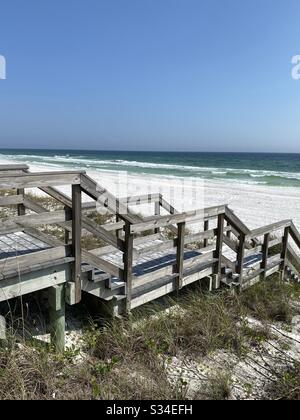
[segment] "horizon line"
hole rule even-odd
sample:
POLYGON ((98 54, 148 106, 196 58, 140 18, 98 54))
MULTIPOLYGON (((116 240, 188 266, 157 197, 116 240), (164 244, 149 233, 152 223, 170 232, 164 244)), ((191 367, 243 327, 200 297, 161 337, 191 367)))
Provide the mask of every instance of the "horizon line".
POLYGON ((289 155, 293 154, 297 155, 300 154, 300 152, 278 152, 246 151, 225 151, 193 150, 171 150, 173 151, 166 150, 139 150, 117 149, 97 149, 91 148, 92 149, 69 148, 48 148, 42 147, 38 148, 30 147, 5 147, 0 149, 0 151, 17 150, 25 150, 32 151, 36 150, 41 151, 64 151, 68 152, 72 151, 77 152, 77 151, 90 152, 94 152, 131 153, 184 153, 189 153, 226 154, 268 154, 289 155))

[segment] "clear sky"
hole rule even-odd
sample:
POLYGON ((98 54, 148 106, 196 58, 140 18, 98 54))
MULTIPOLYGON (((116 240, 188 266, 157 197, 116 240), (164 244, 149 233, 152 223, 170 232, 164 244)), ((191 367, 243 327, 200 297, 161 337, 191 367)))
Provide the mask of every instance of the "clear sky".
POLYGON ((50 0, 10 0, 1 2, 0 17, 0 52, 7 60, 7 80, 0 80, 0 147, 61 148, 134 150, 241 151, 300 152, 300 82, 291 78, 292 56, 300 54, 300 0, 50 0))

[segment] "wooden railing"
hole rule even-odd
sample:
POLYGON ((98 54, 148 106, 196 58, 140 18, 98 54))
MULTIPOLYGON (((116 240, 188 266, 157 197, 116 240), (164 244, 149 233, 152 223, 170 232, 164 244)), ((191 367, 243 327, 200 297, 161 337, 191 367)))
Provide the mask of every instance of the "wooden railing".
MULTIPOLYGON (((183 287, 185 278, 194 274, 197 270, 212 276, 214 287, 218 288, 222 282, 242 289, 258 278, 264 279, 275 271, 280 271, 283 278, 287 266, 295 272, 300 262, 298 251, 300 247, 300 234, 290 219, 251 231, 226 205, 180 213, 159 194, 151 194, 117 199, 82 171, 31 173, 26 165, 0 166, 0 189, 16 190, 16 195, 0 196, 0 207, 17 206, 17 216, 0 221, 0 234, 15 232, 21 229, 37 233, 36 228, 46 224, 56 224, 63 228, 71 239, 71 245, 39 232, 55 249, 52 253, 56 258, 72 258, 74 291, 74 302, 79 302, 81 298, 81 268, 82 261, 125 282, 126 286, 126 308, 128 312, 131 308, 132 294, 134 286, 166 276, 174 279, 177 291, 183 287), (175 250, 176 258, 173 264, 137 278, 134 273, 134 259, 144 254, 158 251, 175 250), (123 267, 116 266, 103 258, 103 253, 97 249, 89 251, 82 249, 81 242, 82 231, 86 231, 103 241, 109 249, 121 252, 123 256, 123 267), (65 210, 48 211, 26 194, 27 188, 37 188, 60 203, 65 210), (95 210, 99 206, 104 207, 117 217, 116 221, 105 225, 99 225, 87 217, 86 212, 95 210), (136 249, 136 245, 165 232, 168 229, 172 236, 144 249, 136 249), (148 203, 154 205, 152 217, 143 217, 133 211, 132 207, 148 203), (55 188, 64 185, 71 185, 73 195, 70 197, 55 188), (193 243, 197 252, 192 258, 185 259, 185 252, 193 243), (247 258, 260 254, 262 258, 250 266, 250 270, 247 266, 247 258), (234 254, 233 260, 224 254, 224 250, 229 248, 234 254), (189 232, 189 224, 198 224, 198 231, 189 232), (88 195, 92 201, 82 204, 82 194, 88 195), (277 244, 281 246, 280 254, 271 255, 277 244), (284 231, 279 239, 274 234, 284 231), (27 214, 28 209, 32 214, 27 214)), ((46 254, 40 254, 40 263, 43 264, 46 254)), ((33 260, 33 256, 26 257, 33 260)))

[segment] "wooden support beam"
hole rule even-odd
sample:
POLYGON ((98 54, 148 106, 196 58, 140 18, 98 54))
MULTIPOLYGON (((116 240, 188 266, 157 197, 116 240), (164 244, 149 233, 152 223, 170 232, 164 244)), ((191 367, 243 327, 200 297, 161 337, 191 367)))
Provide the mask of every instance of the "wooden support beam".
POLYGON ((179 291, 183 286, 183 282, 184 260, 184 241, 186 224, 184 223, 180 223, 179 222, 178 227, 177 249, 175 272, 177 274, 176 281, 176 290, 179 291))
POLYGON ((290 231, 290 226, 286 227, 284 231, 283 242, 281 257, 282 259, 281 267, 281 271, 280 275, 283 282, 284 279, 284 276, 286 265, 288 250, 288 243, 290 231))
POLYGON ((9 196, 0 196, 0 207, 6 207, 14 205, 18 205, 23 204, 23 199, 22 195, 11 195, 9 196))
POLYGON ((133 249, 134 237, 131 233, 131 224, 127 221, 124 228, 125 236, 125 247, 123 255, 124 269, 124 274, 123 279, 126 284, 126 301, 125 308, 127 313, 129 313, 131 309, 132 291, 133 269, 133 249))
POLYGON ((81 207, 82 203, 82 198, 81 189, 80 185, 73 185, 72 188, 72 254, 75 259, 73 269, 73 274, 75 286, 75 298, 77 304, 81 301, 81 245, 82 217, 82 211, 81 207))
POLYGON ((18 189, 17 191, 17 195, 21 196, 23 199, 23 201, 21 204, 18 204, 18 216, 25 216, 26 212, 26 208, 25 207, 23 202, 25 202, 24 201, 25 189, 18 189))
POLYGON ((217 261, 214 266, 214 286, 215 288, 219 288, 221 279, 222 255, 224 236, 224 225, 225 215, 221 213, 218 217, 217 237, 216 244, 215 257, 217 261))
POLYGON ((65 350, 65 285, 57 285, 49 288, 49 308, 50 326, 50 330, 51 344, 57 353, 63 353, 65 350))
POLYGON ((239 241, 237 253, 237 274, 239 274, 239 282, 241 288, 243 284, 244 264, 245 246, 246 238, 244 233, 241 233, 239 239, 239 241))
POLYGON ((1 346, 1 341, 5 341, 6 339, 6 321, 4 316, 0 315, 0 344, 1 346))
MULTIPOLYGON (((209 220, 205 220, 204 223, 204 232, 208 231, 209 229, 209 220)), ((208 245, 208 239, 204 239, 203 246, 203 247, 207 247, 208 245)))
POLYGON ((261 268, 263 271, 262 276, 262 280, 266 280, 267 275, 268 259, 269 250, 270 238, 270 234, 268 233, 264 235, 264 242, 262 248, 262 259, 261 268))
MULTIPOLYGON (((161 205, 160 201, 156 201, 155 204, 155 214, 156 216, 160 216, 161 214, 161 205)), ((154 231, 155 235, 156 234, 160 233, 160 228, 156 228, 154 231)))

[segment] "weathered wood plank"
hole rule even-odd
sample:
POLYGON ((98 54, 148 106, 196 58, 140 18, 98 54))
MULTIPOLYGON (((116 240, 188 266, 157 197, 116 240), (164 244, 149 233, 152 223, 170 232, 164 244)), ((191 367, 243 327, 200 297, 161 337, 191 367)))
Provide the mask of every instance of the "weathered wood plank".
POLYGON ((17 191, 17 195, 21 195, 22 197, 22 203, 19 204, 17 209, 18 215, 19 216, 25 216, 26 212, 26 209, 24 205, 24 199, 25 189, 18 189, 17 191))
POLYGON ((65 316, 65 284, 50 287, 48 293, 49 310, 50 328, 50 332, 51 344, 56 352, 61 353, 65 352, 65 327, 66 323, 65 316))
POLYGON ((19 275, 6 279, 0 280, 0 302, 6 301, 17 297, 26 295, 41 290, 48 288, 55 285, 70 281, 71 278, 70 263, 63 260, 57 261, 57 265, 50 265, 43 267, 36 271, 23 272, 21 278, 19 275))
POLYGON ((82 222, 82 218, 81 201, 82 203, 81 189, 80 185, 73 185, 72 188, 72 256, 74 257, 73 274, 73 280, 75 284, 75 300, 78 304, 81 300, 81 244, 82 222))
POLYGON ((0 196, 0 207, 5 207, 13 205, 18 205, 23 204, 23 196, 21 195, 12 195, 10 196, 0 196))
POLYGON ((25 173, 22 175, 12 175, 0 174, 0 189, 12 189, 30 188, 50 186, 70 185, 75 184, 80 184, 80 172, 44 172, 42 173, 25 173))
POLYGON ((131 227, 131 233, 140 233, 144 231, 151 230, 160 227, 167 227, 176 224, 186 222, 184 223, 194 222, 202 220, 207 217, 216 216, 225 212, 225 206, 219 206, 198 210, 194 210, 192 211, 174 215, 160 216, 149 219, 140 223, 133 224, 131 227))
POLYGON ((295 226, 293 222, 292 222, 290 226, 290 234, 293 240, 294 240, 296 244, 300 249, 300 234, 296 227, 295 226))
POLYGON ((225 213, 225 218, 228 223, 239 233, 244 233, 242 234, 246 235, 250 233, 250 230, 248 228, 236 215, 228 206, 226 206, 225 213))
POLYGON ((92 253, 85 250, 82 250, 82 260, 92 266, 122 280, 124 279, 124 272, 122 269, 98 256, 92 254, 92 253))
POLYGON ((291 225, 291 220, 286 220, 282 221, 275 223, 256 229, 252 231, 246 236, 246 240, 249 240, 257 237, 262 236, 268 233, 271 233, 280 229, 281 229, 292 226, 291 225))
POLYGON ((269 248, 270 239, 270 235, 268 232, 264 237, 264 242, 262 248, 262 258, 261 269, 263 270, 263 274, 262 276, 264 281, 266 279, 268 262, 269 248))
POLYGON ((5 165, 0 165, 0 172, 7 172, 19 170, 21 171, 29 169, 29 166, 25 164, 7 164, 9 165, 3 164, 5 165))
POLYGON ((283 241, 281 257, 282 259, 282 263, 281 267, 282 271, 282 280, 284 280, 284 273, 286 265, 287 258, 288 252, 288 243, 290 232, 290 226, 287 226, 284 231, 283 241))
POLYGON ((49 264, 54 264, 56 260, 60 260, 66 257, 71 257, 71 248, 68 246, 58 246, 60 247, 50 248, 46 250, 34 252, 32 253, 9 258, 0 261, 0 280, 3 279, 21 274, 24 272, 28 272, 28 268, 31 271, 35 271, 39 269, 44 263, 49 264))
POLYGON ((142 219, 130 211, 127 205, 124 205, 120 200, 115 197, 107 190, 101 187, 92 179, 85 174, 81 176, 81 186, 84 193, 88 195, 92 198, 98 201, 98 203, 102 205, 109 210, 114 214, 118 213, 123 220, 128 221, 132 223, 138 222, 142 219))
POLYGON ((0 221, 0 234, 4 234, 16 232, 21 231, 25 228, 32 227, 40 226, 50 224, 58 224, 64 221, 70 220, 71 216, 70 212, 62 211, 54 211, 50 212, 46 212, 38 214, 32 214, 30 215, 13 217, 9 219, 0 221))
POLYGON ((185 223, 179 223, 178 226, 177 247, 176 256, 175 273, 177 274, 176 281, 176 290, 179 290, 178 291, 182 288, 183 284, 183 279, 184 257, 184 242, 185 230, 186 226, 185 223))
POLYGON ((241 287, 243 283, 244 266, 244 262, 245 244, 245 237, 244 233, 241 233, 240 235, 237 253, 237 269, 236 271, 239 276, 239 283, 241 287))
POLYGON ((216 280, 215 284, 216 288, 219 288, 220 286, 222 263, 222 255, 224 236, 224 228, 225 214, 220 214, 218 217, 217 237, 216 242, 216 249, 214 255, 214 256, 217 260, 217 261, 214 267, 214 273, 216 276, 216 280))
POLYGON ((131 309, 132 292, 133 284, 133 248, 134 238, 131 232, 131 226, 129 222, 127 222, 124 229, 125 235, 125 247, 123 256, 124 268, 124 275, 123 280, 126 284, 126 310, 128 313, 131 309))

